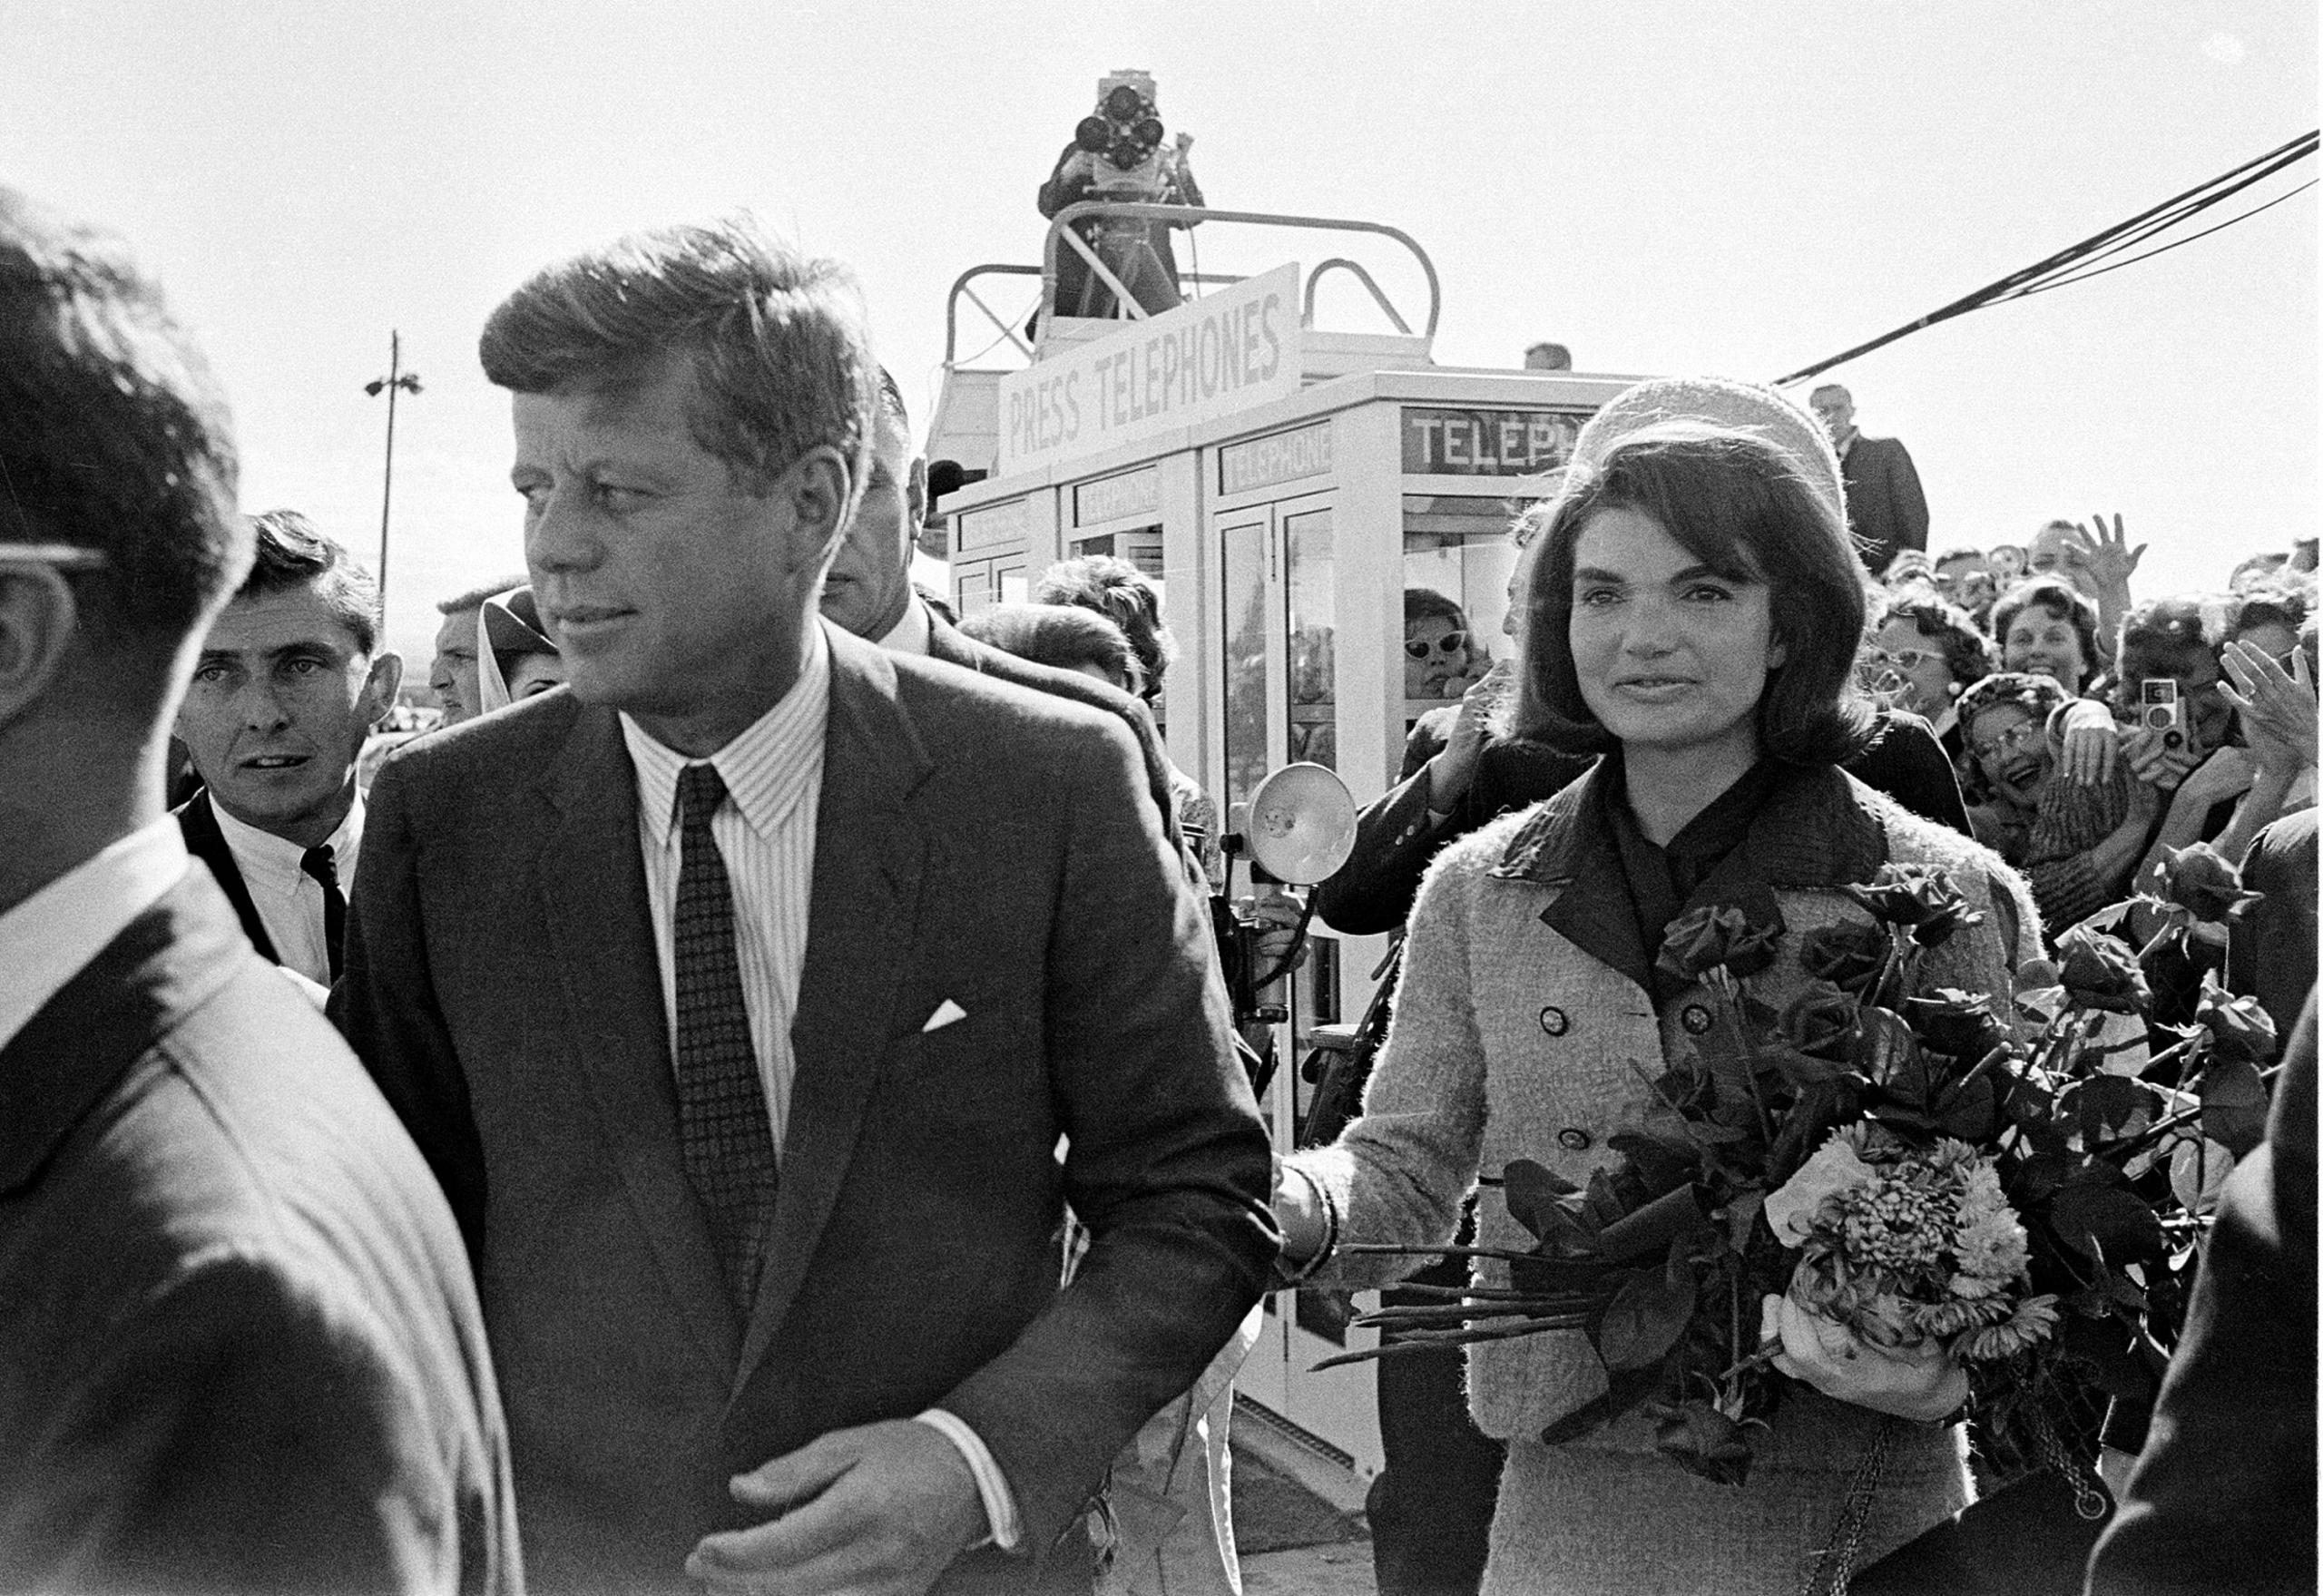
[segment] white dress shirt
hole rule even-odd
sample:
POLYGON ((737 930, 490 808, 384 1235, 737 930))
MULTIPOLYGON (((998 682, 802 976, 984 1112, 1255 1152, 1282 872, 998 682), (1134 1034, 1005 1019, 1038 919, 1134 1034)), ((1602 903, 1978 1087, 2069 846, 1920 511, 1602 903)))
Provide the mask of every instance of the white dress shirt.
MULTIPOLYGON (((746 1011, 778 1160, 786 1131, 796 1061, 791 1038, 806 948, 829 698, 829 642, 818 623, 799 680, 776 705, 708 759, 726 786, 727 798, 712 815, 711 827, 733 896, 736 945, 746 1011)), ((692 761, 657 741, 625 713, 620 719, 637 780, 640 840, 672 1058, 676 1058, 674 925, 682 840, 675 811, 679 774, 692 761)), ((974 1474, 994 1541, 1012 1550, 1022 1537, 1012 1493, 987 1447, 963 1420, 940 1409, 916 1415, 954 1443, 974 1474)))
POLYGON ((0 917, 0 1049, 5 1049, 47 1003, 140 915, 182 879, 191 865, 177 820, 166 815, 113 844, 52 882, 0 917))
MULTIPOLYGON (((211 810, 281 964, 328 988, 333 980, 325 925, 325 898, 320 883, 299 868, 305 847, 235 818, 211 797, 211 810)), ((344 820, 324 842, 333 849, 335 868, 342 896, 351 901, 365 816, 365 802, 359 788, 344 820)))

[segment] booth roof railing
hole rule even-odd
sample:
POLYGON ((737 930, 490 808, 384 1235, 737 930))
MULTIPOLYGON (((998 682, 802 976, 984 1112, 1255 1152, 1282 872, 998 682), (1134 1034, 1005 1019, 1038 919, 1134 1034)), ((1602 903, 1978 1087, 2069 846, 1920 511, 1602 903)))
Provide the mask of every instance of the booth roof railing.
MULTIPOLYGON (((1064 208, 1053 219, 1044 240, 1041 267, 994 262, 972 268, 956 279, 946 299, 946 367, 957 364, 957 306, 965 297, 1029 360, 1035 357, 1011 320, 997 314, 974 289, 974 279, 987 276, 1038 276, 1042 279, 1041 314, 1045 320, 1054 311, 1059 248, 1075 250, 1132 320, 1149 315, 1072 225, 1075 222, 1102 217, 1189 225, 1210 221, 1373 234, 1394 240, 1411 253, 1424 275, 1429 296, 1424 335, 1432 339, 1439 322, 1441 301, 1440 281, 1431 258, 1412 236, 1389 225, 1361 220, 1138 202, 1084 201, 1064 208)), ((1329 270, 1352 273, 1400 332, 1409 334, 1408 323, 1360 263, 1337 257, 1320 262, 1309 273, 1302 299, 1303 312, 1311 321, 1317 282, 1329 270)), ((1237 276, 1182 271, 1181 282, 1226 284, 1243 279, 1237 276)))

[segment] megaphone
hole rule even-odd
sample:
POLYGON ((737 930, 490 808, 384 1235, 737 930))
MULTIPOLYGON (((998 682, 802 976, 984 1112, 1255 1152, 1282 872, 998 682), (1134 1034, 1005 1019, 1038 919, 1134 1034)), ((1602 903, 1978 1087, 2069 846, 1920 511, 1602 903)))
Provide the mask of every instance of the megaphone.
POLYGON ((1358 810, 1346 784, 1330 769, 1309 761, 1286 765, 1266 778, 1249 799, 1244 847, 1254 864, 1275 880, 1292 886, 1312 886, 1333 876, 1354 851, 1358 810))

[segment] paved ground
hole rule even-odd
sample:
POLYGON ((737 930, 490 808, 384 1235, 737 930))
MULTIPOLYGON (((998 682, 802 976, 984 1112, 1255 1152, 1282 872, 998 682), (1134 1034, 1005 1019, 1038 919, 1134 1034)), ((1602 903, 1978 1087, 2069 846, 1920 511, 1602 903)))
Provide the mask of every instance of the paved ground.
POLYGON ((1241 1561, 1245 1596, 1376 1596, 1369 1542, 1363 1540, 1247 1555, 1241 1561))
POLYGON ((1259 1424, 1244 1422, 1240 1415, 1232 1431, 1234 1516, 1246 1596, 1376 1596, 1369 1541, 1361 1513, 1362 1487, 1349 1476, 1299 1453, 1259 1424))

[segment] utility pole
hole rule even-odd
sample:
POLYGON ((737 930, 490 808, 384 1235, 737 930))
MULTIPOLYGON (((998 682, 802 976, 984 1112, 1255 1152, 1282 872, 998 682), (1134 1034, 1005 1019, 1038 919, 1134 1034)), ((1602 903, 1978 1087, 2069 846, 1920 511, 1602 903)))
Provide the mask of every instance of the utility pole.
POLYGON ((376 378, 364 386, 367 395, 376 397, 384 390, 388 397, 379 558, 377 574, 379 599, 381 632, 385 636, 388 569, 388 545, 397 397, 400 390, 416 396, 422 391, 418 374, 401 370, 399 334, 391 328, 390 371, 385 378, 376 378))

